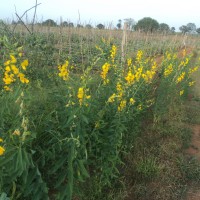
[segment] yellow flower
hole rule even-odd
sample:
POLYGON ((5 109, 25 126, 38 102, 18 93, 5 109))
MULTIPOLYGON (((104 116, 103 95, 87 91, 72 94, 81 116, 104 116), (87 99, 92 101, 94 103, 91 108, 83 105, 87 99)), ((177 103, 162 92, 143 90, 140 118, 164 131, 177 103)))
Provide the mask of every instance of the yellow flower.
POLYGON ((120 103, 119 107, 118 105, 118 110, 119 112, 123 110, 126 106, 126 100, 122 100, 120 103))
POLYGON ((58 68, 60 72, 58 75, 64 80, 68 80, 69 72, 68 68, 69 62, 66 60, 65 64, 64 64, 60 66, 58 66, 58 68))
POLYGON ((132 73, 130 70, 125 78, 125 80, 126 80, 128 84, 133 84, 135 81, 135 75, 133 74, 132 73))
POLYGON ((28 60, 24 60, 21 64, 22 69, 25 70, 26 70, 27 67, 29 63, 28 64, 28 60))
POLYGON ((188 75, 189 73, 189 75, 193 73, 198 70, 199 67, 198 66, 196 67, 192 68, 194 69, 189 69, 188 75))
POLYGON ((177 83, 181 82, 184 78, 186 73, 184 72, 183 71, 177 79, 176 82, 177 83))
POLYGON ((5 150, 4 147, 0 146, 0 156, 4 154, 5 150))
POLYGON ((25 75, 23 73, 19 73, 18 76, 21 82, 24 83, 29 83, 29 81, 26 77, 25 79, 25 75))
POLYGON ((180 92, 180 96, 182 96, 184 94, 184 90, 181 90, 180 92))
POLYGON ((142 50, 139 50, 137 53, 136 60, 138 63, 142 58, 143 53, 142 50))
POLYGON ((117 47, 114 45, 112 45, 112 48, 110 52, 111 54, 111 58, 113 63, 114 63, 115 55, 116 57, 117 47))
POLYGON ((10 87, 6 86, 4 86, 4 89, 7 91, 12 91, 10 87))
POLYGON ((16 129, 13 133, 13 135, 15 135, 19 136, 21 134, 19 130, 20 129, 16 129))
POLYGON ((108 100, 109 103, 113 103, 115 101, 116 95, 115 93, 111 95, 108 100))
POLYGON ((142 110, 142 105, 140 104, 137 106, 138 110, 142 110))
POLYGON ((14 57, 16 56, 10 55, 11 61, 10 59, 10 63, 15 64, 17 61, 18 60, 14 57))
POLYGON ((4 63, 5 66, 9 65, 11 61, 9 60, 8 60, 5 62, 4 63))
POLYGON ((166 77, 170 75, 173 71, 173 67, 171 63, 169 66, 168 64, 168 66, 164 71, 164 76, 166 77))
POLYGON ((3 80, 6 85, 8 85, 15 81, 14 76, 14 74, 9 74, 6 72, 5 71, 3 80))
POLYGON ((101 76, 104 81, 106 80, 107 74, 109 70, 110 66, 110 64, 109 63, 105 63, 102 67, 102 71, 100 76, 101 76))
POLYGON ((11 65, 11 68, 14 74, 18 74, 19 73, 19 69, 14 65, 11 65))
POLYGON ((127 62, 128 68, 132 63, 132 59, 130 57, 128 60, 127 58, 127 62))
POLYGON ((79 88, 78 91, 77 97, 78 97, 80 105, 82 105, 83 100, 84 96, 84 89, 83 88, 79 88))
POLYGON ((132 98, 131 97, 129 101, 131 105, 134 105, 136 101, 132 98))
POLYGON ((4 139, 0 138, 0 142, 3 142, 3 140, 4 139))
POLYGON ((10 72, 11 70, 10 66, 6 66, 5 69, 6 72, 10 72))
POLYGON ((195 81, 191 81, 193 82, 189 82, 189 85, 190 87, 194 85, 195 81))

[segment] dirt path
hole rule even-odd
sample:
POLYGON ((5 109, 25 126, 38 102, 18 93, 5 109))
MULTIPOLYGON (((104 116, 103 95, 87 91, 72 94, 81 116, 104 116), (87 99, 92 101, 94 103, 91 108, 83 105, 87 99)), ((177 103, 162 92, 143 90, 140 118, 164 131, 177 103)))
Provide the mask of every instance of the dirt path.
MULTIPOLYGON (((200 125, 193 125, 192 128, 193 130, 193 134, 190 148, 187 150, 187 154, 188 154, 195 157, 200 161, 200 125)), ((187 195, 186 200, 200 200, 200 185, 191 185, 189 188, 187 195)))
MULTIPOLYGON (((200 102, 198 101, 195 106, 196 110, 197 110, 196 115, 198 115, 193 117, 197 117, 198 120, 195 121, 196 124, 191 125, 193 132, 191 143, 191 146, 188 148, 187 153, 188 154, 191 156, 195 157, 196 159, 200 161, 200 115, 199 117, 200 113, 199 110, 200 102)), ((186 200, 200 200, 200 184, 196 185, 193 185, 189 186, 189 189, 187 195, 186 200)), ((200 99, 200 86, 199 88, 200 82, 200 70, 194 75, 194 79, 196 82, 194 89, 194 96, 196 99, 200 99)))

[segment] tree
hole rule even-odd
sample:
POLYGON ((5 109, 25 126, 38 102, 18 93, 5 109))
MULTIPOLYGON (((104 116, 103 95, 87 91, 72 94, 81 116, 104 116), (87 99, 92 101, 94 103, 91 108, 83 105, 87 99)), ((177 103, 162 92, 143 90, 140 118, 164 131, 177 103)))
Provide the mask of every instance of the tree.
POLYGON ((65 27, 69 27, 67 26, 69 25, 67 21, 65 21, 61 23, 61 26, 65 27))
POLYGON ((117 28, 120 29, 121 29, 122 25, 122 20, 120 18, 118 21, 117 28))
POLYGON ((175 27, 171 27, 171 32, 174 33, 175 33, 175 27))
POLYGON ((83 25, 79 24, 77 24, 77 28, 83 28, 83 25))
POLYGON ((196 25, 193 23, 189 23, 186 25, 182 25, 179 29, 183 34, 188 33, 193 33, 191 34, 196 33, 196 25))
POLYGON ((183 26, 179 27, 179 30, 184 34, 190 31, 191 29, 185 25, 181 25, 183 26))
POLYGON ((48 19, 42 23, 42 25, 49 26, 57 26, 56 22, 55 21, 51 19, 48 19))
POLYGON ((159 26, 159 31, 165 33, 169 32, 170 30, 170 29, 169 25, 165 23, 161 23, 159 26))
POLYGON ((86 23, 85 28, 90 29, 92 29, 92 25, 88 24, 87 25, 86 23))
POLYGON ((139 22, 135 25, 135 29, 138 30, 145 32, 152 32, 150 33, 157 31, 159 28, 159 24, 156 20, 149 17, 146 17, 142 19, 138 21, 139 22))
POLYGON ((192 32, 196 32, 196 25, 193 23, 188 23, 187 26, 191 33, 192 32))
POLYGON ((104 29, 106 27, 104 25, 100 23, 100 25, 99 23, 96 27, 99 29, 104 29))
POLYGON ((199 35, 200 33, 200 28, 197 28, 196 31, 199 35))
POLYGON ((74 25, 71 21, 68 25, 70 27, 74 27, 74 25))

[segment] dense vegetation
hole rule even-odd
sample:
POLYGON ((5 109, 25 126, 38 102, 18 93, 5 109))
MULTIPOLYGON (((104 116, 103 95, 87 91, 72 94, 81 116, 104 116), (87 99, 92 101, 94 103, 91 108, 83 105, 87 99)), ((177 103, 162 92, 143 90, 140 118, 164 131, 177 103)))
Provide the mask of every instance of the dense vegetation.
MULTIPOLYGON (((23 30, 13 33, 8 30, 1 32, 0 45, 0 157, 0 192, 1 198, 8 199, 105 199, 125 199, 129 194, 125 193, 128 189, 136 199, 145 198, 147 187, 147 183, 158 180, 166 170, 175 168, 181 175, 175 181, 185 181, 189 180, 187 169, 181 167, 186 166, 184 158, 176 156, 180 148, 171 142, 167 143, 164 150, 163 144, 157 143, 157 147, 153 146, 153 141, 168 140, 174 140, 182 146, 181 138, 187 139, 190 131, 176 122, 183 122, 181 111, 184 101, 187 97, 190 89, 194 84, 193 75, 198 69, 200 64, 197 55, 182 47, 182 38, 174 40, 172 36, 149 35, 149 39, 144 40, 140 35, 132 35, 128 32, 128 41, 121 41, 121 32, 113 31, 112 35, 105 30, 98 30, 94 33, 88 29, 76 29, 72 27, 67 27, 67 35, 62 28, 59 33, 39 31, 33 34, 25 34, 23 30), (163 151, 170 161, 170 156, 175 156, 176 163, 169 167, 163 161, 163 151), (149 157, 143 157, 145 153, 149 157), (134 188, 134 193, 130 188, 134 188)), ((169 193, 162 199, 171 199, 180 196, 181 192, 174 194, 169 193)), ((154 199, 158 199, 162 191, 157 191, 157 196, 150 195, 154 199)), ((199 169, 191 176, 200 177, 199 169)), ((178 190, 183 190, 182 184, 178 190)), ((198 166, 194 161, 193 165, 198 166)))

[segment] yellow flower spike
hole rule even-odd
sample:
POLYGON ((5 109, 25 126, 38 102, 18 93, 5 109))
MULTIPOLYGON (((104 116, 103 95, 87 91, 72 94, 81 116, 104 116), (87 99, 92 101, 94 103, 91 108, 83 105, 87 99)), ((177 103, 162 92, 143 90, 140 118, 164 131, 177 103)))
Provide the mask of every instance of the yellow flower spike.
POLYGON ((110 67, 110 64, 109 63, 105 63, 102 67, 102 71, 100 76, 101 76, 103 80, 105 80, 110 67))
POLYGON ((118 107, 118 111, 121 112, 126 106, 126 100, 122 100, 120 103, 120 105, 118 107))
POLYGON ((173 71, 173 67, 171 63, 169 66, 168 64, 168 66, 164 71, 164 76, 166 77, 170 75, 173 71))
POLYGON ((135 75, 133 74, 132 73, 130 70, 125 78, 125 80, 126 80, 128 84, 133 84, 135 81, 135 75))
POLYGON ((0 146, 0 156, 2 156, 3 155, 5 151, 4 147, 0 146))
POLYGON ((142 49, 141 51, 140 49, 137 53, 136 60, 139 62, 141 60, 143 53, 142 49))
POLYGON ((176 82, 177 83, 181 82, 184 78, 186 73, 184 72, 183 71, 177 79, 176 82))
POLYGON ((127 58, 127 63, 128 67, 131 66, 132 62, 132 59, 130 57, 128 60, 127 58))
POLYGON ((0 142, 3 142, 3 140, 4 139, 0 138, 0 142))
POLYGON ((68 80, 69 74, 69 72, 68 67, 69 63, 66 59, 65 64, 58 66, 58 68, 60 72, 57 74, 64 80, 68 80))
POLYGON ((28 64, 28 60, 24 60, 21 64, 22 69, 25 70, 26 70, 27 67, 29 63, 28 64))
POLYGON ((79 102, 81 106, 83 101, 84 95, 84 89, 83 88, 79 88, 78 90, 77 97, 79 101, 79 102))
POLYGON ((182 96, 184 94, 184 90, 181 90, 180 92, 180 96, 182 96))
POLYGON ((114 63, 114 61, 117 51, 117 47, 114 45, 113 44, 111 51, 110 50, 112 62, 114 63))
POLYGON ((10 55, 11 61, 10 59, 10 63, 15 64, 17 61, 18 60, 14 57, 16 56, 10 55))

